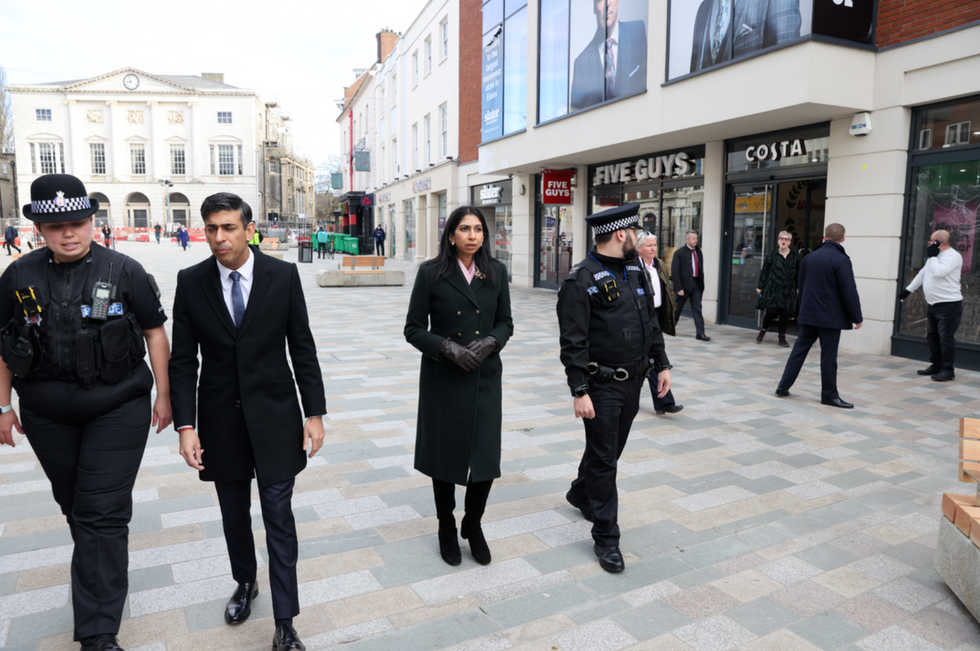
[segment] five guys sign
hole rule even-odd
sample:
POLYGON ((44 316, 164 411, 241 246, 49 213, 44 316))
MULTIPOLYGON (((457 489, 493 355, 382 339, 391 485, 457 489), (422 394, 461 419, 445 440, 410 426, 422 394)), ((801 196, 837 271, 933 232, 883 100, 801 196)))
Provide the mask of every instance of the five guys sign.
POLYGON ((574 172, 570 170, 546 170, 542 173, 543 189, 543 204, 548 205, 568 205, 572 204, 571 180, 574 172))

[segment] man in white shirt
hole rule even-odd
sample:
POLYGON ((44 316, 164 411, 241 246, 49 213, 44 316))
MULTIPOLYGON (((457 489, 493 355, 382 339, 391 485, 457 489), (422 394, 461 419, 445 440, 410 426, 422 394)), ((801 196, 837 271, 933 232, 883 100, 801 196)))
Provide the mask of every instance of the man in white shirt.
POLYGON ((928 243, 926 263, 912 281, 900 295, 900 301, 904 302, 911 293, 922 287, 927 305, 927 340, 930 352, 930 367, 916 372, 920 375, 930 375, 934 381, 948 381, 955 378, 954 367, 956 344, 954 336, 959 326, 963 311, 963 303, 960 280, 963 261, 960 253, 951 247, 949 231, 939 229, 933 233, 928 243))

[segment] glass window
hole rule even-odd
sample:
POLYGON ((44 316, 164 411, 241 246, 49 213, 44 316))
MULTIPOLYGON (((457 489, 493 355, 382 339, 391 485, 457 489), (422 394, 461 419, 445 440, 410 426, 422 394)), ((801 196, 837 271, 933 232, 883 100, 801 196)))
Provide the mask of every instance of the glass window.
POLYGON ((508 278, 512 277, 512 248, 513 214, 509 205, 498 205, 494 207, 495 214, 494 217, 494 256, 499 261, 503 263, 507 270, 508 278))
POLYGON ((182 176, 186 174, 186 168, 185 149, 183 143, 173 143, 170 145, 171 165, 171 174, 177 176, 182 176))
POLYGON ((277 172, 277 162, 274 160, 270 160, 269 163, 269 173, 272 174, 276 174, 277 172))
POLYGON ((413 152, 413 156, 412 160, 413 164, 413 170, 419 171, 418 148, 418 126, 416 123, 412 128, 413 152))
POLYGON ((425 140, 425 158, 424 160, 426 164, 432 163, 431 138, 431 119, 429 115, 424 116, 425 140))
POLYGON ((237 149, 237 171, 238 175, 243 175, 243 146, 238 144, 237 149))
POLYGON ((505 17, 509 17, 517 11, 522 8, 527 6, 527 0, 505 0, 505 17))
MULTIPOLYGON (((913 183, 909 201, 909 215, 904 235, 905 253, 898 283, 900 289, 908 285, 925 264, 927 243, 935 230, 948 230, 951 235, 951 246, 963 256, 961 272, 961 289, 963 297, 963 317, 955 338, 957 342, 980 343, 980 281, 980 258, 977 253, 978 235, 980 226, 980 154, 977 161, 925 165, 912 168, 913 183)), ((916 291, 900 305, 899 333, 926 337, 926 304, 923 292, 916 291)))
POLYGON ((217 118, 218 124, 232 124, 232 112, 220 112, 220 110, 217 114, 217 118))
POLYGON ((440 106, 441 138, 441 156, 444 160, 448 155, 448 116, 447 105, 440 106))
POLYGON ((980 120, 980 98, 969 101, 927 109, 920 112, 916 120, 918 150, 934 148, 946 148, 980 144, 980 128, 974 128, 971 132, 971 124, 980 120))
POLYGON ((485 34, 500 25, 503 21, 503 0, 490 0, 484 3, 483 8, 483 33, 485 34))
POLYGON ((52 122, 52 114, 51 109, 36 109, 36 121, 41 122, 52 122))
POLYGON ((106 171, 105 150, 104 143, 99 142, 97 143, 90 143, 90 154, 92 174, 95 175, 105 175, 106 171))
POLYGON ((526 125, 527 91, 527 8, 525 7, 506 20, 504 31, 505 36, 504 43, 504 135, 524 129, 526 125))
POLYGON ((31 170, 32 174, 37 174, 37 168, 35 152, 35 143, 30 143, 29 148, 30 148, 31 166, 31 170))
POLYGON ((427 75, 432 69, 432 42, 430 37, 425 40, 425 46, 426 66, 425 70, 427 75))
POLYGON ((131 151, 131 164, 132 174, 136 176, 142 176, 146 174, 146 169, 145 146, 143 143, 131 143, 130 147, 131 151))
POLYGON ((449 44, 449 35, 448 20, 444 20, 441 24, 441 40, 442 48, 441 55, 444 59, 444 57, 448 56, 449 44))
POLYGON ((441 242, 442 235, 444 230, 448 214, 447 211, 447 193, 444 192, 437 195, 437 242, 441 242))
POLYGON ((542 214, 538 240, 539 252, 539 261, 538 280, 550 284, 560 284, 573 266, 572 253, 573 238, 572 229, 572 206, 550 206, 541 205, 542 214))
POLYGON ((417 85, 419 78, 418 53, 417 51, 412 54, 413 83, 413 85, 417 85))
POLYGON ((414 206, 414 199, 403 201, 405 220, 405 239, 406 237, 405 248, 406 258, 411 259, 415 254, 416 224, 414 206))
POLYGON ((218 174, 227 176, 234 175, 235 171, 234 162, 234 145, 218 145, 218 174))
POLYGON ((38 151, 40 162, 40 166, 41 174, 57 174, 55 144, 53 143, 38 143, 38 151))
POLYGON ((546 121, 568 113, 569 45, 569 0, 541 0, 539 96, 539 121, 546 121))

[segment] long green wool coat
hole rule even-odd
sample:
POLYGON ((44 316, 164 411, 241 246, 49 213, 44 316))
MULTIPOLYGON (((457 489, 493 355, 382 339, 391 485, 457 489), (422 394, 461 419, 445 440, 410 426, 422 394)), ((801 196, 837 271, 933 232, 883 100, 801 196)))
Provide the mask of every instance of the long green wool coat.
POLYGON ((498 350, 487 358, 478 369, 468 373, 440 353, 440 345, 447 337, 463 346, 478 338, 493 336, 503 349, 513 332, 513 326, 506 267, 494 260, 496 287, 487 279, 475 278, 469 285, 457 264, 449 278, 437 279, 437 267, 431 263, 423 264, 418 271, 409 306, 404 333, 407 341, 422 352, 415 457, 415 469, 433 478, 464 485, 470 475, 475 483, 500 477, 502 406, 502 366, 498 350))

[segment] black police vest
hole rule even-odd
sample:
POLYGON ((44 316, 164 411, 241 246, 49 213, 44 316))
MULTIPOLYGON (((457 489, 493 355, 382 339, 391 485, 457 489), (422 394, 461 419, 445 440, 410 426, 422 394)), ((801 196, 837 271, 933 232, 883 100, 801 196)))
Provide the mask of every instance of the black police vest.
POLYGON ((28 319, 20 304, 16 304, 13 318, 0 334, 0 346, 4 360, 19 379, 78 381, 84 388, 99 378, 107 384, 114 384, 126 378, 134 367, 144 359, 146 349, 142 331, 125 298, 123 268, 126 256, 99 246, 93 246, 88 257, 76 263, 55 264, 48 250, 37 251, 18 260, 17 289, 33 287, 40 308, 39 319, 28 319), (106 322, 93 321, 89 318, 93 283, 98 280, 110 280, 111 265, 111 281, 117 288, 106 322))
POLYGON ((590 360, 605 365, 627 364, 644 361, 649 357, 652 301, 649 297, 651 291, 647 274, 640 266, 638 261, 626 261, 623 267, 613 267, 607 268, 591 256, 587 256, 579 265, 578 280, 585 283, 591 305, 588 342, 590 360), (610 282, 615 280, 615 289, 610 282))

